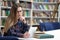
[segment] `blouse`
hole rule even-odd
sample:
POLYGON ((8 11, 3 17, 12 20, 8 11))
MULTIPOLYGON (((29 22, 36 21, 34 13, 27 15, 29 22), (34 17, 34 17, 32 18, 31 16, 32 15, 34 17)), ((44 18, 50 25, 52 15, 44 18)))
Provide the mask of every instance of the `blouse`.
POLYGON ((18 22, 10 28, 9 29, 7 32, 7 35, 10 36, 22 37, 23 37, 23 34, 28 31, 29 31, 29 26, 27 25, 28 24, 21 21, 19 19, 18 22))

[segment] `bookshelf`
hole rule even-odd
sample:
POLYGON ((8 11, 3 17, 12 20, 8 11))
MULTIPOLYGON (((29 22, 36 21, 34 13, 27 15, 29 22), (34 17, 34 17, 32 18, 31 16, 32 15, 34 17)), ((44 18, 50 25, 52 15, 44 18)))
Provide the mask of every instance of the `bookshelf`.
POLYGON ((57 0, 33 0, 32 4, 33 6, 32 6, 32 10, 33 12, 32 12, 33 15, 32 15, 33 16, 32 19, 33 19, 33 25, 39 25, 40 22, 42 21, 42 22, 51 22, 52 21, 52 22, 58 22, 58 6, 57 6, 59 4, 57 3, 58 1, 57 0), (55 9, 56 8, 56 10, 55 9), (56 6, 57 6, 57 7, 56 6), (54 16, 54 17, 53 16, 54 16), (54 18, 54 19, 53 19, 54 18))
MULTIPOLYGON (((48 22, 48 21, 57 22, 59 21, 59 16, 58 16, 58 9, 54 11, 55 7, 56 7, 57 3, 59 0, 18 0, 20 4, 21 4, 23 11, 23 14, 25 17, 28 24, 28 25, 30 25, 30 26, 36 26, 36 25, 39 25, 40 22, 41 20, 42 22, 48 22), (53 19, 53 15, 55 14, 54 19, 53 19), (54 12, 56 12, 54 13, 54 12), (55 13, 56 13, 56 14, 55 13), (53 21, 52 21, 53 20, 53 21)), ((2 5, 0 6, 0 10, 1 12, 0 12, 0 21, 1 23, 0 23, 0 26, 4 26, 5 19, 6 20, 7 16, 10 14, 10 8, 11 8, 12 4, 11 2, 12 0, 11 1, 3 0, 1 2, 2 2, 2 5)), ((15 0, 15 1, 17 1, 15 0)))
POLYGON ((12 1, 2 0, 0 2, 1 2, 0 9, 0 27, 4 27, 5 21, 7 17, 10 13, 10 9, 12 5, 11 2, 12 1))

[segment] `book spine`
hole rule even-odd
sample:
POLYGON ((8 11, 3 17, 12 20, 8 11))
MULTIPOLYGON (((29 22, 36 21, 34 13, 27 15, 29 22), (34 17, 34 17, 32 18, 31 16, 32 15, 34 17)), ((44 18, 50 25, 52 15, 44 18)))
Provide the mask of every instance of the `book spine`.
POLYGON ((48 2, 48 0, 44 0, 44 2, 48 2))
POLYGON ((9 16, 10 12, 10 10, 6 10, 6 16, 9 16))
POLYGON ((5 14, 5 10, 2 10, 2 16, 3 16, 7 15, 5 14))
POLYGON ((4 27, 5 21, 5 19, 2 19, 2 24, 4 27))

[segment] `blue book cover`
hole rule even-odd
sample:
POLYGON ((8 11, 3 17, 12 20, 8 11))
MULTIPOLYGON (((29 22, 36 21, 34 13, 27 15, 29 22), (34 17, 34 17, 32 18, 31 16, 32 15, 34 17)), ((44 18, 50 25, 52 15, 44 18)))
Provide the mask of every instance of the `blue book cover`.
POLYGON ((48 0, 44 0, 44 2, 50 2, 48 0))
POLYGON ((44 9, 43 5, 39 5, 39 7, 42 11, 44 9))

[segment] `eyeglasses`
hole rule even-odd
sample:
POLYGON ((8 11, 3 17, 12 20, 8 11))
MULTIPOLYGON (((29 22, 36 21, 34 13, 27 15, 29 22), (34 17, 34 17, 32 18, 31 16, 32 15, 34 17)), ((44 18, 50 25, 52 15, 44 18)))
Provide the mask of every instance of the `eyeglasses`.
POLYGON ((16 12, 18 12, 18 13, 23 11, 21 10, 16 12))

